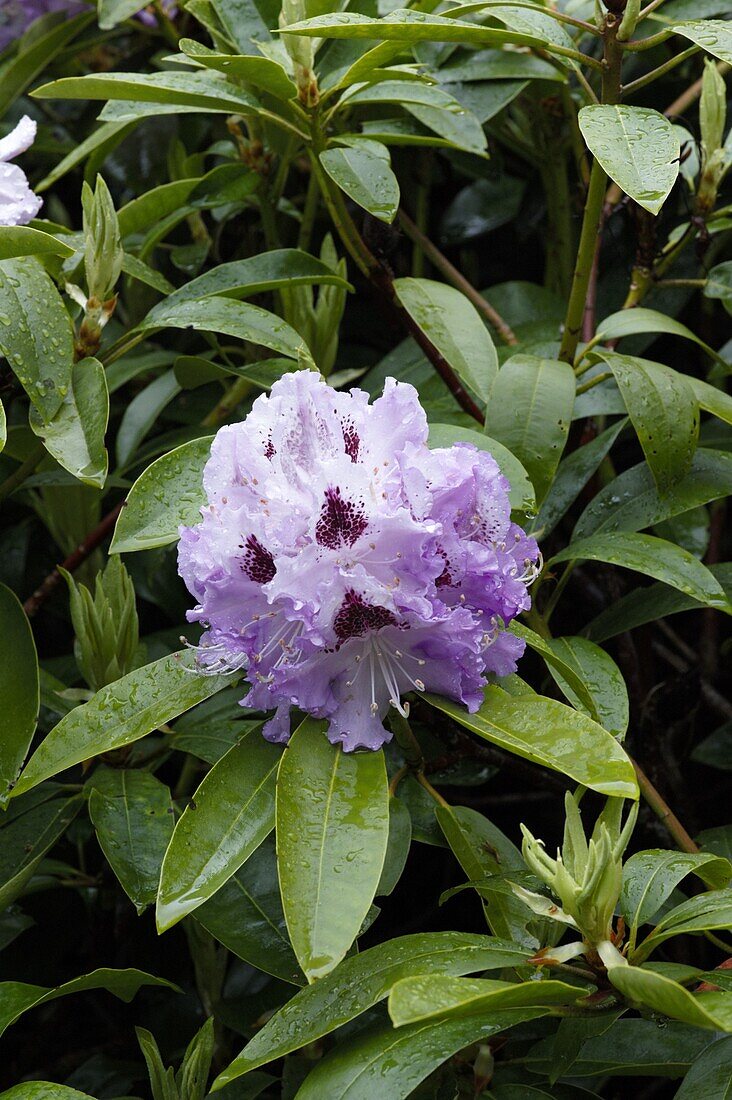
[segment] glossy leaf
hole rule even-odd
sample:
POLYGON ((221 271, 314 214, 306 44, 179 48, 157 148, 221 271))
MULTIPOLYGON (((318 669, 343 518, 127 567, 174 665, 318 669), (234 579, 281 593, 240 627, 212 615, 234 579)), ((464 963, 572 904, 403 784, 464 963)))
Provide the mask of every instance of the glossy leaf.
POLYGON ((629 105, 592 104, 581 109, 579 113, 579 125, 588 147, 602 167, 621 189, 651 214, 657 214, 675 183, 679 170, 679 139, 670 122, 656 110, 629 105))
POLYGON ((275 816, 275 778, 282 750, 263 739, 260 727, 254 726, 214 766, 197 789, 190 803, 177 823, 164 859, 157 902, 156 920, 159 931, 165 931, 203 903, 225 884, 273 829, 275 816))
POLYGON ((175 986, 166 980, 135 969, 114 970, 105 968, 96 970, 57 987, 51 988, 11 981, 0 983, 0 1035, 26 1011, 61 997, 94 989, 106 989, 124 1002, 130 1002, 142 986, 160 986, 175 990, 175 986))
POLYGON ((49 421, 57 413, 70 386, 74 349, 71 321, 56 287, 38 260, 31 256, 0 261, 0 351, 5 356, 41 417, 49 421))
POLYGON ((710 384, 700 379, 688 377, 687 381, 693 390, 701 408, 711 413, 728 424, 732 424, 732 396, 710 384))
POLYGON ((398 883, 408 859, 412 838, 412 827, 411 816, 405 803, 395 796, 389 795, 389 832, 387 848, 384 864, 376 893, 377 897, 390 895, 398 883))
POLYGON ((254 967, 296 985, 305 985, 305 980, 289 941, 280 896, 274 839, 270 836, 255 850, 242 867, 208 900, 195 911, 194 917, 204 928, 230 951, 254 967))
POLYGON ((712 1044, 695 1060, 675 1096, 675 1100, 729 1100, 732 1083, 730 1075, 730 1064, 732 1064, 732 1038, 722 1038, 712 1044))
POLYGON ((726 20, 704 19, 679 23, 673 26, 674 32, 688 39, 713 56, 728 64, 732 64, 732 30, 726 20))
POLYGON ((89 1094, 83 1093, 65 1085, 41 1081, 35 1081, 16 1085, 2 1093, 3 1100, 94 1100, 89 1094))
POLYGON ((655 536, 628 532, 615 532, 611 534, 598 534, 573 542, 552 559, 552 563, 575 560, 592 560, 603 561, 642 573, 680 590, 686 595, 721 610, 727 610, 728 605, 723 589, 710 571, 688 552, 673 544, 655 536))
POLYGON ((567 440, 574 402, 575 382, 573 371, 566 363, 520 354, 513 356, 503 364, 492 388, 486 412, 485 431, 507 447, 525 466, 536 492, 537 502, 541 503, 549 488, 567 440))
POLYGON ((53 728, 29 760, 14 790, 14 795, 30 790, 45 779, 91 757, 134 742, 210 696, 232 681, 232 676, 209 676, 197 672, 189 652, 171 654, 134 671, 96 693, 90 701, 73 709, 53 728))
POLYGON ((320 163, 330 178, 358 205, 380 220, 391 223, 396 215, 399 203, 399 185, 386 157, 374 152, 370 147, 372 143, 326 149, 319 156, 320 163))
POLYGON ((336 13, 319 16, 287 26, 287 31, 308 37, 359 39, 374 39, 383 41, 432 42, 460 42, 473 45, 487 45, 498 46, 508 43, 539 46, 544 45, 537 36, 473 25, 456 20, 416 11, 396 9, 381 19, 373 19, 357 13, 336 13))
POLYGON ((164 71, 152 73, 97 73, 79 77, 66 77, 40 87, 34 93, 35 97, 48 99, 117 100, 189 107, 204 111, 246 114, 257 110, 259 105, 256 99, 242 88, 213 73, 201 72, 178 72, 164 71))
POLYGON ((394 281, 394 288, 400 303, 447 361, 463 383, 484 402, 488 401, 498 370, 497 354, 491 337, 475 307, 461 292, 450 286, 427 279, 401 278, 394 281))
POLYGON ((85 484, 100 488, 105 484, 108 465, 105 438, 109 414, 109 397, 104 369, 98 360, 92 358, 76 363, 72 368, 69 387, 58 410, 50 420, 45 421, 35 409, 31 409, 30 426, 49 452, 62 467, 85 484))
POLYGON ((629 858, 623 868, 623 878, 620 902, 621 910, 629 927, 636 927, 651 921, 675 888, 686 876, 693 873, 710 887, 722 887, 727 885, 732 875, 732 863, 711 853, 688 853, 656 849, 636 853, 629 858))
POLYGON ((224 334, 266 347, 290 358, 297 359, 299 350, 305 343, 291 326, 274 314, 258 306, 224 297, 212 297, 203 299, 162 302, 155 310, 139 327, 143 331, 161 328, 177 328, 224 334))
MULTIPOLYGON (((709 1044, 709 1036, 703 1030, 676 1022, 659 1027, 657 1020, 624 1018, 614 1022, 604 1034, 590 1038, 583 1046, 572 1068, 572 1077, 615 1076, 678 1078, 683 1077, 692 1062, 709 1044)), ((555 1040, 553 1036, 539 1042, 522 1061, 535 1073, 550 1073, 554 1064, 553 1057, 555 1040)))
POLYGON ((180 387, 173 371, 169 370, 157 378, 138 393, 131 401, 125 410, 117 433, 116 444, 116 458, 119 466, 123 467, 133 458, 138 447, 152 427, 160 414, 180 391, 180 387))
POLYGON ((144 471, 133 485, 116 525, 110 553, 125 553, 167 545, 177 540, 179 525, 193 525, 199 520, 201 508, 205 502, 202 480, 204 467, 210 453, 212 436, 205 436, 184 444, 157 459, 144 471))
POLYGON ((500 1010, 489 1017, 478 1015, 410 1025, 399 1029, 377 1025, 342 1043, 316 1066, 300 1089, 298 1100, 320 1100, 325 1096, 336 1096, 341 1100, 371 1100, 380 1092, 391 1100, 405 1100, 426 1077, 457 1052, 476 1043, 483 1043, 501 1031, 547 1014, 548 1010, 540 1008, 500 1010))
POLYGON ((58 237, 44 231, 28 226, 1 226, 0 231, 0 260, 43 254, 58 255, 66 258, 73 255, 75 250, 58 237))
POLYGON ((429 428, 429 447, 434 448, 448 448, 459 442, 468 443, 491 454, 510 484, 509 499, 512 509, 521 512, 533 511, 535 504, 534 490, 527 473, 520 461, 500 442, 474 430, 448 424, 432 423, 429 428))
POLYGON ((89 783, 89 813, 101 848, 117 878, 139 913, 155 901, 163 858, 173 830, 174 821, 170 790, 147 771, 105 768, 94 773, 89 783))
MULTIPOLYGON (((639 306, 632 309, 622 310, 605 317, 599 324, 593 341, 604 343, 638 334, 663 334, 676 335, 694 342, 713 358, 718 358, 717 353, 705 343, 689 328, 674 318, 655 310, 639 306)), ((709 296, 708 288, 704 291, 709 296)))
POLYGON ((698 402, 692 389, 683 376, 659 364, 636 357, 603 351, 601 356, 613 373, 660 493, 665 494, 680 480, 690 467, 697 444, 699 428, 699 413, 698 402))
POLYGON ((535 950, 540 942, 527 926, 534 921, 533 914, 509 891, 500 888, 492 889, 489 876, 504 876, 513 872, 526 873, 526 868, 520 853, 487 818, 471 808, 461 806, 447 807, 437 806, 436 817, 450 847, 470 882, 481 881, 480 894, 488 924, 494 934, 514 941, 530 950, 535 950))
POLYGON ((0 910, 4 909, 18 897, 34 874, 44 855, 63 835, 81 808, 82 800, 78 797, 68 799, 53 798, 33 806, 5 825, 0 832, 0 910))
POLYGON ((638 791, 632 764, 621 747, 607 731, 586 716, 556 701, 539 696, 510 696, 498 687, 490 686, 485 690, 484 701, 477 713, 470 713, 459 705, 441 697, 431 695, 425 696, 428 702, 471 731, 506 750, 543 766, 562 772, 582 784, 607 795, 618 797, 638 798, 638 791))
POLYGON ((40 704, 38 658, 31 628, 22 606, 12 591, 0 583, 0 622, 3 640, 3 657, 0 666, 0 804, 4 804, 8 789, 16 780, 36 728, 40 704))
POLYGON ((282 758, 277 783, 276 809, 278 866, 284 911, 292 944, 301 967, 310 981, 326 976, 343 958, 358 934, 376 892, 385 859, 389 827, 388 789, 383 751, 346 753, 326 739, 323 724, 309 719, 295 731, 282 758))
POLYGON ((687 472, 667 493, 660 494, 647 464, 643 463, 626 470, 600 490, 580 516, 573 532, 573 538, 581 539, 592 535, 617 531, 634 531, 653 526, 663 521, 725 496, 732 492, 732 458, 728 452, 698 449, 687 472))
POLYGON ((665 1015, 697 1027, 728 1031, 732 1032, 732 998, 723 999, 725 994, 709 993, 693 994, 673 980, 653 971, 633 966, 616 966, 608 969, 608 977, 613 986, 632 1002, 639 1003, 665 1015))
POLYGON ((297 87, 282 66, 270 58, 256 55, 234 55, 216 52, 191 39, 182 39, 179 43, 179 47, 186 55, 207 68, 218 70, 227 76, 267 92, 282 100, 286 101, 297 97, 297 87))
POLYGON ((561 637, 547 640, 547 645, 564 663, 564 669, 556 663, 548 663, 550 672, 563 693, 575 707, 588 713, 615 737, 622 739, 628 729, 629 715, 628 691, 622 675, 613 658, 593 642, 581 637, 561 637), (571 669, 580 680, 591 701, 589 709, 584 703, 582 694, 578 695, 572 682, 566 679, 566 668, 571 669))
POLYGON ((343 960, 334 971, 299 992, 268 1020, 216 1082, 217 1088, 249 1071, 311 1043, 353 1019, 385 998, 398 980, 414 974, 463 974, 518 965, 526 961, 528 953, 517 945, 490 937, 458 932, 437 932, 398 937, 343 960))
POLYGON ((535 537, 546 538, 573 503, 605 458, 627 423, 627 419, 622 419, 588 443, 574 451, 560 462, 553 481, 535 519, 531 525, 531 530, 535 537))
POLYGON ((728 929, 732 924, 732 889, 712 891, 693 897, 666 913, 653 930, 632 954, 632 961, 636 963, 645 961, 660 944, 677 935, 717 929, 728 929))
POLYGON ((432 975, 407 978, 398 982, 391 991, 388 1004, 390 1017, 396 1028, 435 1017, 456 1015, 467 1016, 477 1013, 491 1014, 504 1008, 537 1007, 575 1003, 584 994, 584 990, 560 981, 548 980, 515 983, 482 979, 472 979, 443 975, 437 976, 432 975))
POLYGON ((0 86, 0 116, 5 116, 8 109, 14 100, 22 95, 46 66, 51 64, 64 48, 93 21, 90 12, 83 12, 72 18, 66 18, 50 28, 45 26, 39 35, 33 36, 15 56, 4 62, 0 86))

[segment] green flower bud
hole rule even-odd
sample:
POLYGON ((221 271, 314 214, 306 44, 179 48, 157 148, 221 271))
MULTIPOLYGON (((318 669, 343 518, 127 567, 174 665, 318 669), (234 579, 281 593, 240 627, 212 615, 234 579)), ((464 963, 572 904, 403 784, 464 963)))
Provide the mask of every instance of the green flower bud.
POLYGON ((104 571, 97 574, 93 595, 85 585, 77 584, 68 572, 61 570, 69 586, 71 616, 75 634, 74 652, 78 666, 89 687, 95 692, 129 672, 135 667, 139 640, 139 627, 133 584, 120 557, 116 555, 110 557, 104 571))
MULTIPOLYGON (((306 106, 316 106, 319 100, 317 80, 313 71, 315 48, 313 39, 300 35, 283 33, 281 37, 284 45, 293 62, 299 99, 306 106)), ((306 0, 283 0, 279 21, 281 29, 308 18, 309 13, 306 0)))
POLYGON ((706 59, 702 81, 702 91, 700 101, 700 124, 702 143, 707 161, 722 146, 726 114, 726 94, 725 83, 714 61, 706 59))
POLYGON ((98 175, 94 192, 86 182, 82 190, 83 228, 85 239, 84 260, 89 302, 96 302, 99 308, 112 297, 121 272, 124 255, 120 239, 118 219, 110 193, 104 180, 98 175))
POLYGON ((641 4, 640 0, 627 0, 624 13, 618 30, 617 37, 618 41, 626 41, 631 38, 635 30, 638 20, 641 8, 641 4))

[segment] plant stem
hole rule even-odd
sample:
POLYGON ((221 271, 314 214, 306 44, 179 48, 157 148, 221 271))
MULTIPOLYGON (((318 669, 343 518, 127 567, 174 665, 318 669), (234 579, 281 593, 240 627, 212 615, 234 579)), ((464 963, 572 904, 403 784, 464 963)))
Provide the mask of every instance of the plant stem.
POLYGON ((0 501, 6 498, 26 480, 34 471, 46 453, 45 448, 40 442, 31 452, 27 458, 0 485, 0 501))
POLYGON ((690 836, 648 777, 636 762, 632 760, 642 795, 674 840, 680 850, 694 854, 698 852, 699 848, 690 836))
POLYGON ((624 42, 621 45, 624 50, 632 52, 642 52, 660 45, 669 39, 674 32, 670 29, 664 29, 656 34, 643 39, 624 42))
POLYGON ((452 264, 429 238, 425 236, 404 210, 400 209, 398 216, 400 226, 408 237, 419 247, 426 257, 441 273, 450 284, 463 293, 496 330, 499 335, 508 346, 518 345, 518 339, 509 325, 494 308, 452 264))
POLYGON ((408 719, 393 707, 388 718, 397 743, 405 756, 407 768, 415 773, 424 770, 425 761, 422 749, 412 730, 408 719))
POLYGON ((254 384, 245 378, 239 378, 232 383, 218 402, 202 421, 202 426, 209 428, 217 428, 224 423, 240 402, 251 393, 254 384))
MULTIPOLYGON (((565 321, 559 358, 569 363, 573 362, 582 329, 582 323, 603 210, 607 177, 598 160, 593 160, 572 284, 565 321)), ((622 50, 617 40, 619 21, 612 13, 608 13, 603 24, 604 51, 602 93, 602 103, 617 103, 620 96, 620 86, 622 59, 622 50)))
POLYGON ((576 390, 576 396, 586 392, 598 384, 607 380, 613 376, 611 371, 604 372, 594 377, 587 382, 579 386, 576 390))
POLYGON ((622 87, 622 94, 624 98, 632 94, 653 82, 659 77, 672 70, 699 51, 699 46, 692 46, 671 58, 663 64, 641 77, 622 87))

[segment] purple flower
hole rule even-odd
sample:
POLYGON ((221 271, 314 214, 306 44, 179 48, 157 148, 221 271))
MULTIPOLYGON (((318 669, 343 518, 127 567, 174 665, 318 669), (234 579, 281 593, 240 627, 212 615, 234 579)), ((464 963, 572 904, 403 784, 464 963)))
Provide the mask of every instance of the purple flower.
POLYGON ((329 720, 328 737, 348 750, 379 747, 392 737, 382 724, 390 706, 407 713, 400 696, 412 690, 437 692, 477 710, 488 671, 504 675, 514 670, 524 644, 503 628, 531 603, 526 588, 535 575, 539 548, 510 519, 508 484, 491 455, 468 444, 428 450, 426 417, 413 387, 387 378, 383 396, 370 405, 364 392, 337 393, 312 371, 285 375, 255 403, 246 421, 219 430, 203 475, 208 502, 198 526, 181 528, 179 571, 199 605, 187 615, 207 628, 198 651, 199 666, 214 672, 244 668, 251 686, 243 705, 262 710, 277 708, 264 733, 272 741, 288 740, 290 706, 329 720))
POLYGON ((42 16, 54 12, 66 12, 70 17, 83 9, 84 5, 76 0, 0 0, 0 51, 4 50, 21 36, 33 22, 42 16))
POLYGON ((12 226, 25 225, 37 215, 42 205, 42 200, 34 194, 23 171, 9 161, 29 148, 36 136, 36 122, 25 115, 12 132, 0 141, 0 226, 12 226))

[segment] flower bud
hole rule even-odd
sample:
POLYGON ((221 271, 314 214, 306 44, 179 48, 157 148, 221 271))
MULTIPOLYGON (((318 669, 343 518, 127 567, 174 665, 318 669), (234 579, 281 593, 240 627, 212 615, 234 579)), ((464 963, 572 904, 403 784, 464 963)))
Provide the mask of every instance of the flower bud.
POLYGON ((85 585, 77 584, 67 571, 60 569, 69 587, 71 616, 75 634, 74 652, 79 669, 91 689, 95 692, 134 669, 139 640, 139 627, 133 584, 119 556, 110 557, 104 571, 96 575, 94 596, 85 585))
POLYGON ((83 226, 85 241, 84 259, 87 285, 88 298, 103 302, 112 297, 121 272, 124 254, 121 243, 118 219, 110 193, 102 177, 98 175, 94 192, 86 182, 82 190, 83 226))
POLYGON ((725 83, 714 61, 706 59, 702 83, 702 91, 700 101, 700 125, 702 142, 706 158, 709 159, 722 146, 726 113, 726 94, 725 83))
POLYGON ((617 35, 618 41, 628 41, 632 36, 636 27, 640 13, 641 5, 640 0, 627 0, 627 2, 617 35))
MULTIPOLYGON (((299 101, 308 107, 315 107, 319 100, 319 91, 316 77, 313 70, 315 49, 312 39, 301 35, 283 33, 281 37, 287 51, 293 61, 299 101)), ((279 21, 280 29, 307 18, 309 14, 304 0, 283 0, 279 21)))

